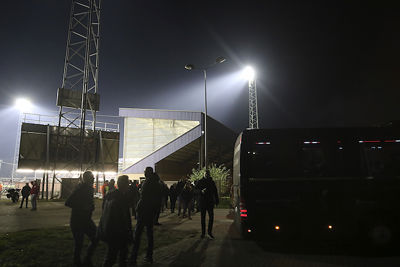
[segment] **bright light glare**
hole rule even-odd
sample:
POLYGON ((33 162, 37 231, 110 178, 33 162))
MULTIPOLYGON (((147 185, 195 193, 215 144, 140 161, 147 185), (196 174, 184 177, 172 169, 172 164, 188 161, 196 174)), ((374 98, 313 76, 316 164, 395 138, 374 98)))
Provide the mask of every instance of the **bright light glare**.
POLYGON ((32 173, 35 171, 32 169, 17 169, 16 172, 19 173, 32 173))
POLYGON ((27 112, 31 111, 32 107, 33 107, 31 102, 28 99, 20 98, 18 99, 17 99, 15 103, 15 107, 20 111, 23 112, 27 112))
POLYGON ((275 226, 275 230, 280 230, 280 226, 276 225, 278 226, 275 226))
POLYGON ((254 80, 255 74, 255 72, 253 68, 249 66, 247 66, 243 71, 243 77, 247 80, 254 80))

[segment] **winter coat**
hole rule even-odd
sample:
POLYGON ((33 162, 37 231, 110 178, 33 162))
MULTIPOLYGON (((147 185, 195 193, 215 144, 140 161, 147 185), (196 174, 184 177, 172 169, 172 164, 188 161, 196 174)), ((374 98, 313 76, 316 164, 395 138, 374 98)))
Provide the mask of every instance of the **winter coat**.
POLYGON ((127 194, 123 194, 119 189, 115 189, 108 192, 105 197, 103 201, 103 212, 99 224, 98 230, 98 234, 101 240, 108 242, 126 242, 132 240, 132 226, 128 199, 127 194))
POLYGON ((89 184, 81 183, 75 189, 68 198, 65 203, 66 206, 72 208, 70 222, 71 228, 78 227, 86 227, 91 220, 92 213, 94 209, 93 191, 93 187, 89 184))
POLYGON ((162 192, 162 187, 160 186, 159 179, 158 175, 154 174, 146 178, 142 186, 141 191, 141 195, 137 207, 137 212, 139 217, 143 216, 144 218, 151 219, 155 216, 154 215, 160 207, 161 199, 163 195, 162 192))
POLYGON ((30 194, 31 189, 29 185, 26 185, 22 188, 21 193, 23 197, 28 197, 30 194))
POLYGON ((190 202, 193 199, 194 195, 193 188, 189 187, 184 187, 184 188, 181 195, 182 199, 186 202, 190 202))
POLYGON ((211 206, 218 205, 219 201, 217 189, 214 181, 210 178, 203 178, 198 181, 196 187, 200 192, 200 205, 203 206, 211 206))

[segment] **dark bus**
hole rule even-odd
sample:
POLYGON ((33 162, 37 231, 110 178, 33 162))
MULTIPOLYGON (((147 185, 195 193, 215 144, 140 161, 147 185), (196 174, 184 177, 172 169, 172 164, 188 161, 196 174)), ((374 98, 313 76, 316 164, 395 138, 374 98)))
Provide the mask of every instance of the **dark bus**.
POLYGON ((260 233, 272 235, 279 238, 298 236, 307 238, 311 236, 318 237, 336 238, 345 237, 365 241, 375 246, 387 246, 396 240, 400 220, 400 129, 396 127, 370 127, 368 128, 326 128, 304 129, 253 129, 243 131, 237 139, 234 150, 233 171, 233 204, 235 212, 235 222, 244 237, 256 236, 260 233))

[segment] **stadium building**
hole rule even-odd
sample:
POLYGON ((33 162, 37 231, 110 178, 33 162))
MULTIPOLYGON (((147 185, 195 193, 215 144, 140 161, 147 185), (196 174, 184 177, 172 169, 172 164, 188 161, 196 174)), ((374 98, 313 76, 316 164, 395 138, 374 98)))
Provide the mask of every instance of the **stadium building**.
MULTIPOLYGON (((197 168, 204 165, 204 113, 200 112, 150 109, 120 108, 119 115, 124 118, 123 145, 122 173, 128 175, 132 179, 138 180, 142 177, 145 167, 150 166, 154 168, 163 181, 176 181, 190 174, 193 168, 197 168)), ((218 165, 223 164, 228 168, 232 169, 233 150, 236 137, 236 133, 221 123, 208 116, 207 117, 207 154, 208 164, 214 163, 218 165)))

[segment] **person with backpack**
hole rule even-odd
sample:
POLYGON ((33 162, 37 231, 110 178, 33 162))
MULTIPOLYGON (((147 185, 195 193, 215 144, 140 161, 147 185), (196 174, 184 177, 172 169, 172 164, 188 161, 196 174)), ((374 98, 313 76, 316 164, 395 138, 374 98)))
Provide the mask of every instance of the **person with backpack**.
POLYGON ((26 204, 26 208, 28 208, 28 200, 30 193, 31 189, 29 185, 29 183, 25 183, 27 184, 22 188, 21 193, 23 198, 22 199, 20 207, 21 209, 22 207, 25 199, 26 204))
POLYGON ((96 236, 97 228, 91 217, 95 208, 94 205, 93 194, 94 192, 93 187, 94 177, 92 171, 85 171, 82 177, 82 182, 74 190, 65 202, 65 206, 70 207, 71 209, 70 225, 74 240, 74 266, 82 266, 81 259, 81 252, 83 245, 84 235, 88 236, 90 240, 90 244, 87 250, 86 256, 84 260, 84 265, 88 266, 92 266, 91 259, 98 242, 98 240, 96 236))
POLYGON ((135 229, 134 243, 133 246, 130 261, 131 265, 136 265, 137 258, 142 234, 145 226, 146 228, 148 245, 145 260, 146 262, 151 263, 153 262, 153 247, 154 243, 153 236, 153 230, 154 218, 160 206, 162 195, 162 189, 159 182, 159 177, 153 171, 153 167, 146 167, 144 174, 146 178, 142 186, 141 192, 141 196, 137 206, 137 223, 135 229))
POLYGON ((118 189, 111 190, 107 193, 103 202, 103 210, 98 229, 98 235, 101 240, 107 243, 108 247, 107 253, 104 260, 103 267, 113 266, 116 261, 119 253, 119 266, 126 266, 127 264, 126 260, 128 252, 128 245, 133 241, 132 228, 129 201, 129 178, 126 174, 118 177, 117 183, 118 189))

